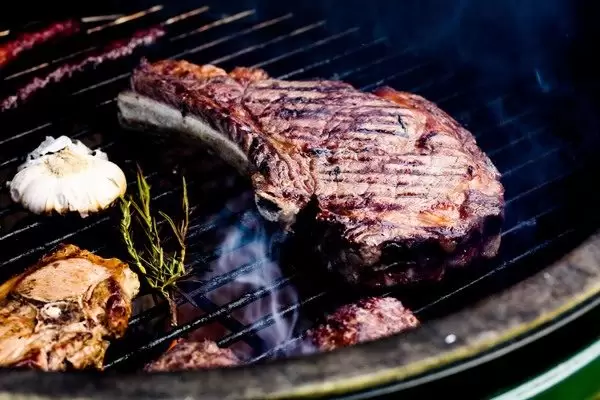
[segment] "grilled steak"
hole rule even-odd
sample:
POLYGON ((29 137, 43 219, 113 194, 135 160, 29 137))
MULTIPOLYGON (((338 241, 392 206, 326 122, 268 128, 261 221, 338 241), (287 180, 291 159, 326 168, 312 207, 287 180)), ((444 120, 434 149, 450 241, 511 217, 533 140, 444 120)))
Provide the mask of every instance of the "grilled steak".
POLYGON ((391 297, 370 297, 359 301, 354 304, 345 305, 339 308, 333 313, 327 316, 325 322, 307 333, 307 337, 312 345, 322 351, 327 351, 342 347, 353 345, 362 342, 375 340, 410 329, 416 328, 420 323, 410 310, 406 309, 399 300, 391 297))
POLYGON ((237 365, 240 361, 230 349, 220 348, 214 342, 210 341, 195 342, 191 341, 182 341, 173 347, 152 363, 146 365, 145 370, 151 372, 203 369, 222 367, 227 367, 237 365))
POLYGON ((289 81, 270 79, 264 70, 238 67, 229 73, 212 65, 199 66, 182 61, 165 60, 152 64, 143 63, 132 75, 132 90, 118 95, 121 124, 134 129, 179 131, 202 140, 252 179, 258 209, 265 218, 295 229, 294 222, 309 221, 310 235, 329 268, 342 274, 349 282, 377 286, 440 279, 446 267, 463 265, 478 257, 491 257, 497 253, 503 210, 503 190, 497 169, 478 147, 473 136, 434 104, 417 95, 381 88, 373 94, 360 92, 348 84, 336 81, 289 81))
POLYGON ((67 245, 44 257, 31 269, 0 286, 0 366, 25 367, 55 371, 71 368, 80 369, 91 367, 101 369, 105 352, 108 346, 107 338, 119 338, 126 331, 131 311, 131 301, 139 289, 138 278, 127 265, 116 259, 105 259, 71 245, 67 245))

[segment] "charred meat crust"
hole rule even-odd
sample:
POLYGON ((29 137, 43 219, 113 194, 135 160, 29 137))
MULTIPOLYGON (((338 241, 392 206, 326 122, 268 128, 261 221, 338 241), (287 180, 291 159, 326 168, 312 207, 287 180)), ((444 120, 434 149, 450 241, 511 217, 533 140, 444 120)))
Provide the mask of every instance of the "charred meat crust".
POLYGON ((146 122, 152 114, 153 125, 159 127, 172 118, 184 119, 190 116, 211 128, 214 134, 225 138, 246 156, 247 170, 252 179, 258 208, 267 219, 277 220, 293 230, 297 214, 311 203, 317 204, 314 218, 315 239, 331 268, 342 273, 348 281, 372 286, 391 285, 441 277, 446 267, 463 265, 478 257, 491 257, 497 252, 504 204, 504 192, 497 169, 477 145, 473 136, 446 113, 422 97, 384 87, 372 94, 360 92, 346 83, 334 81, 284 81, 270 78, 260 69, 238 68, 229 73, 212 65, 199 66, 183 61, 164 60, 153 64, 144 63, 132 74, 132 92, 119 95, 120 120, 130 126, 146 122), (147 112, 135 111, 135 102, 146 104, 147 112), (173 110, 167 118, 166 109, 173 110))
POLYGON ((309 343, 321 351, 328 351, 343 347, 354 345, 361 342, 371 341, 418 327, 419 322, 412 312, 403 306, 399 300, 391 297, 370 297, 360 300, 356 303, 343 305, 326 317, 324 323, 308 331, 306 335, 309 343))
POLYGON ((231 349, 223 348, 219 348, 214 342, 210 341, 195 342, 191 341, 181 341, 161 356, 156 360, 146 365, 144 371, 150 372, 191 370, 233 366, 238 365, 240 361, 231 349))
POLYGON ((315 249, 321 265, 326 265, 331 272, 340 273, 348 283, 374 288, 413 284, 421 282, 441 280, 448 269, 466 266, 475 259, 495 257, 500 244, 500 234, 503 217, 501 213, 496 216, 491 216, 484 219, 465 236, 441 238, 416 238, 399 241, 390 241, 383 244, 381 252, 378 250, 372 254, 367 253, 343 238, 344 227, 338 224, 328 224, 318 223, 308 228, 313 234, 314 241, 308 243, 315 249))

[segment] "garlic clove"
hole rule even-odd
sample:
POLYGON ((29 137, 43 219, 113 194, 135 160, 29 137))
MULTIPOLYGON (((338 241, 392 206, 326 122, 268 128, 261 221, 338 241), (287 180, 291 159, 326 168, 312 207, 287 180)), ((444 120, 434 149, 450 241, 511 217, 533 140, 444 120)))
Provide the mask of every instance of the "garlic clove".
POLYGON ((106 153, 98 150, 93 151, 79 141, 73 141, 64 135, 56 139, 48 137, 34 150, 28 154, 27 159, 18 169, 17 173, 9 185, 12 199, 36 214, 55 212, 62 214, 69 212, 77 212, 83 217, 108 207, 126 191, 126 179, 122 170, 115 164, 109 161, 106 153))

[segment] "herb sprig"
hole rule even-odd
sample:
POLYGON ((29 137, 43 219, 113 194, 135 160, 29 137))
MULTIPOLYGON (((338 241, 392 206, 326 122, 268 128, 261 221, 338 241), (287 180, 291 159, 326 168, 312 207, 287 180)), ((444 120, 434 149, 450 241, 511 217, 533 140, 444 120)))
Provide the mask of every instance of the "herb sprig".
POLYGON ((137 180, 137 200, 131 195, 122 198, 120 206, 122 215, 120 226, 121 235, 129 254, 138 270, 145 278, 150 287, 160 294, 168 303, 170 314, 170 321, 173 326, 177 324, 177 313, 174 293, 177 289, 177 283, 188 274, 185 267, 186 245, 186 238, 189 225, 189 206, 186 181, 183 176, 182 197, 183 218, 178 224, 169 216, 160 210, 158 214, 169 227, 176 243, 174 250, 168 251, 163 246, 164 240, 161 236, 160 227, 156 217, 152 215, 150 208, 150 187, 141 171, 138 167, 137 180), (132 225, 135 220, 138 228, 136 231, 132 225), (137 241, 135 233, 138 229, 140 232, 137 241))

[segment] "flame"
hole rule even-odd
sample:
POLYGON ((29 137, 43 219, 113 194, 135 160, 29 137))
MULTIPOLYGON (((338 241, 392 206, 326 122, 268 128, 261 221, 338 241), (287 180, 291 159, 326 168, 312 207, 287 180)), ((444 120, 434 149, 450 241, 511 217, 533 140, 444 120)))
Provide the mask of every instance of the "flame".
POLYGON ((173 349, 178 343, 182 341, 182 339, 177 338, 179 339, 174 339, 169 345, 167 350, 165 351, 167 352, 173 349))

